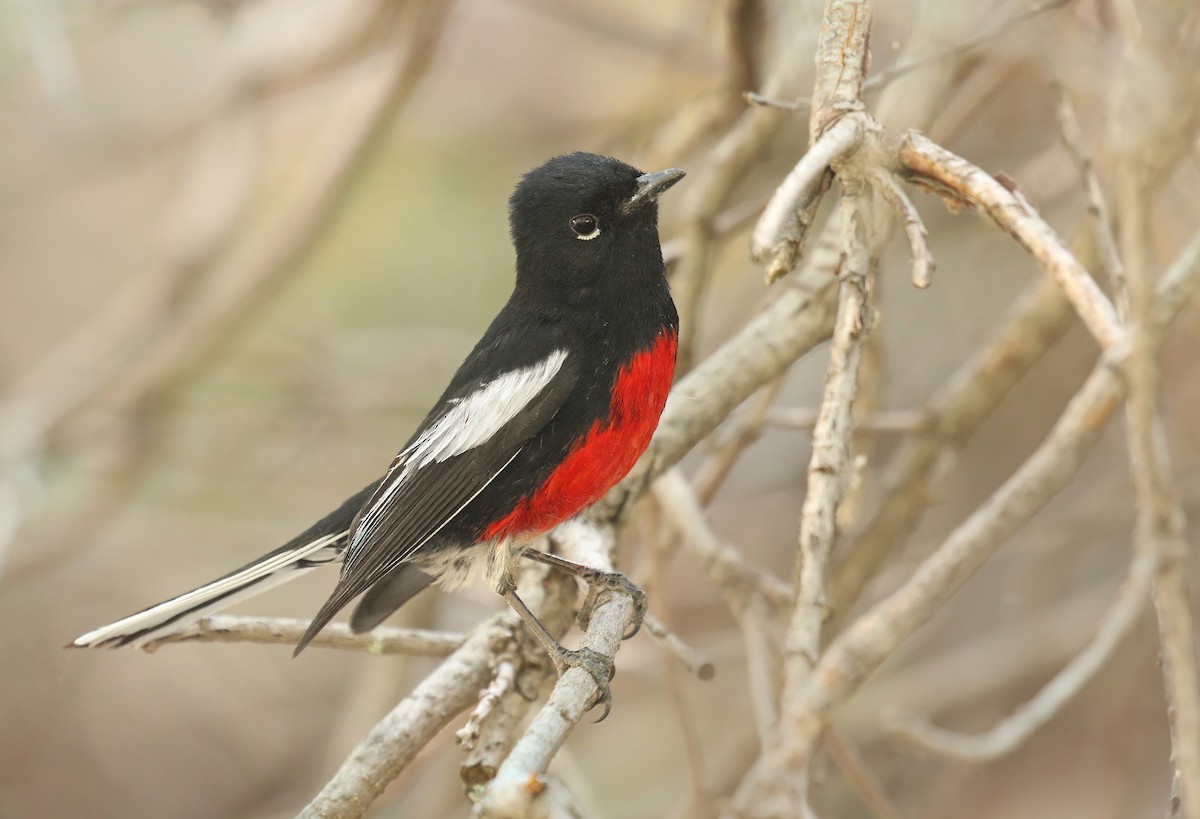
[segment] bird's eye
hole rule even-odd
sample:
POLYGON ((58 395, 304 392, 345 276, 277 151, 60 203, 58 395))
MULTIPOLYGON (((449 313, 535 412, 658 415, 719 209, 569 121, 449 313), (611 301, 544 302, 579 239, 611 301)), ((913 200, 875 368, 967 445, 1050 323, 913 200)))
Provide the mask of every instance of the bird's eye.
POLYGON ((584 214, 573 217, 570 221, 570 226, 579 240, 590 240, 595 238, 600 235, 600 231, 597 218, 591 214, 584 214))

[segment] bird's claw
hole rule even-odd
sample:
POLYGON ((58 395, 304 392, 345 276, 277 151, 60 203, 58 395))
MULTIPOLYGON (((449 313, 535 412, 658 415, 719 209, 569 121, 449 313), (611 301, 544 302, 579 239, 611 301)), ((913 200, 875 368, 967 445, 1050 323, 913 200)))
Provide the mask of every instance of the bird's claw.
POLYGON ((594 680, 598 691, 597 696, 589 708, 599 705, 603 706, 603 712, 595 722, 599 723, 607 717, 610 711, 612 698, 609 684, 615 675, 615 665, 612 659, 592 649, 586 648, 571 650, 558 646, 557 650, 549 653, 560 678, 569 668, 580 668, 587 672, 594 680))
POLYGON ((629 631, 623 635, 623 639, 630 639, 639 631, 648 609, 648 599, 646 593, 623 574, 618 572, 604 572, 596 570, 584 578, 588 585, 588 592, 578 616, 580 627, 586 630, 593 614, 601 591, 608 590, 627 595, 634 603, 634 613, 629 631))

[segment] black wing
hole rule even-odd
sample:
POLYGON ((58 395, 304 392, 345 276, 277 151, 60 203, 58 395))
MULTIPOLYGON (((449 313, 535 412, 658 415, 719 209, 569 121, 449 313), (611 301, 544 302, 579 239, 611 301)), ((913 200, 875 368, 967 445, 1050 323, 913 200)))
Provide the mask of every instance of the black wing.
MULTIPOLYGON (((522 402, 514 415, 486 440, 440 459, 420 447, 438 427, 438 422, 478 396, 479 382, 448 392, 397 459, 356 520, 342 573, 331 596, 318 613, 295 650, 298 654, 341 608, 415 554, 477 497, 510 464, 525 444, 551 421, 575 386, 578 376, 572 361, 560 350, 550 354, 564 356, 556 371, 535 394, 522 402)), ((469 439, 468 425, 462 428, 469 439)), ((442 434, 457 435, 453 429, 442 434)))

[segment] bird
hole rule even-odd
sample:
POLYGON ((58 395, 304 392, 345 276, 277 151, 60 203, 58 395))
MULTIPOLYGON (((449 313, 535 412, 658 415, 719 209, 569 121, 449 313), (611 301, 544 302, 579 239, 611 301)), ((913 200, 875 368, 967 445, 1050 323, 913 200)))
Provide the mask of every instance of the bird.
POLYGON ((342 563, 336 584, 295 648, 295 656, 351 601, 360 598, 349 620, 354 632, 368 632, 431 583, 448 590, 483 579, 508 601, 546 649, 560 674, 577 665, 593 675, 603 700, 613 671, 611 660, 587 649, 567 650, 552 637, 517 595, 515 581, 522 556, 580 576, 592 587, 618 587, 635 597, 637 622, 645 611, 645 595, 621 574, 580 565, 531 547, 533 539, 587 509, 625 476, 649 444, 667 400, 675 372, 679 320, 667 280, 658 231, 658 197, 686 175, 675 167, 648 174, 612 157, 576 152, 554 157, 522 176, 509 201, 510 234, 515 252, 515 280, 511 296, 452 377, 445 390, 384 473, 291 541, 218 579, 78 637, 68 647, 113 647, 144 644, 214 611, 323 565, 342 563))

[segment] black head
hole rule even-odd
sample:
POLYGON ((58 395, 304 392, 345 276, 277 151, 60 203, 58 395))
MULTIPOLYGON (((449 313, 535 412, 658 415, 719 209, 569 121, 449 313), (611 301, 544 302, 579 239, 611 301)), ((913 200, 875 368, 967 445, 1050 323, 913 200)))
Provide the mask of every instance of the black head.
POLYGON ((583 152, 577 152, 553 158, 525 175, 510 199, 510 226, 517 257, 517 289, 533 287, 550 294, 590 290, 606 280, 662 275, 662 261, 657 228, 657 196, 683 177, 684 172, 675 168, 648 175, 616 159, 583 152))

